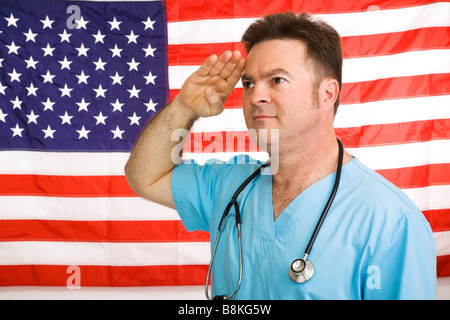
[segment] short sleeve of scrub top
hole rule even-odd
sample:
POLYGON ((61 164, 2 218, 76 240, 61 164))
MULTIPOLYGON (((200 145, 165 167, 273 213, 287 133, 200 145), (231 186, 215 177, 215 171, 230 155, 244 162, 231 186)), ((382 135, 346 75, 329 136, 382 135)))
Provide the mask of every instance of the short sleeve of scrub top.
POLYGON ((246 156, 238 156, 232 158, 227 162, 222 161, 215 159, 207 161, 204 165, 199 165, 192 161, 188 161, 179 165, 174 168, 172 176, 172 188, 173 196, 177 211, 184 225, 188 231, 205 231, 210 232, 211 224, 211 218, 214 212, 218 212, 222 210, 220 216, 236 190, 249 175, 261 165, 261 162, 256 161, 246 156))

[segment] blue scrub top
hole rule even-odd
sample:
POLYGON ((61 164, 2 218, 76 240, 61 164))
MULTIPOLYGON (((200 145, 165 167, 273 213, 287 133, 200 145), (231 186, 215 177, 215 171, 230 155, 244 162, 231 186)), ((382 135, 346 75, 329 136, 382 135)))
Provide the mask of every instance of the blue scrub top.
MULTIPOLYGON (((343 166, 340 185, 334 201, 318 235, 308 259, 314 263, 315 273, 312 279, 302 284, 295 283, 289 278, 288 271, 292 260, 302 257, 334 184, 335 172, 314 184, 297 196, 275 221, 273 221, 272 190, 272 175, 259 175, 243 190, 238 199, 242 222, 243 272, 241 287, 235 299, 436 299, 436 249, 430 225, 417 207, 398 188, 355 159, 343 166)), ((210 232, 211 250, 216 238, 218 226, 224 210, 236 190, 251 173, 258 168, 259 164, 246 156, 238 156, 225 163, 215 160, 203 165, 192 163, 179 164, 174 170, 172 177, 172 191, 177 210, 187 230, 201 230, 210 232)), ((238 281, 239 261, 234 209, 231 209, 220 237, 211 277, 212 295, 231 295, 235 290, 238 281)))

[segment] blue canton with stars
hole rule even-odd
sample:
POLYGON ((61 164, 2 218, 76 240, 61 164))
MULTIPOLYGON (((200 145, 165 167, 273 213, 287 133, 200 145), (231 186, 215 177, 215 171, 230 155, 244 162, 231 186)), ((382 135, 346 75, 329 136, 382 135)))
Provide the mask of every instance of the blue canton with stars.
POLYGON ((3 0, 0 4, 0 149, 54 150, 69 151, 129 151, 146 122, 166 103, 168 95, 167 82, 166 23, 163 2, 129 2, 15 1, 3 0))

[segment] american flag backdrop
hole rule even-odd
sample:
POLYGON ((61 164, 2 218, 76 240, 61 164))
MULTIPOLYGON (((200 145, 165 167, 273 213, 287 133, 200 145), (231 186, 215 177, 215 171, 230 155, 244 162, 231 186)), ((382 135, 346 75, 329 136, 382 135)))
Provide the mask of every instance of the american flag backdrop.
MULTIPOLYGON (((207 233, 186 231, 175 211, 137 197, 127 184, 123 169, 133 144, 146 122, 172 98, 176 95, 183 82, 210 54, 243 48, 239 41, 247 26, 263 15, 283 11, 308 12, 328 22, 341 33, 344 53, 343 85, 340 105, 335 122, 336 132, 349 152, 402 189, 417 204, 431 224, 437 245, 437 272, 439 277, 450 276, 450 5, 447 1, 417 0, 379 1, 236 0, 224 1, 169 0, 165 1, 18 1, 2 0, 0 4, 0 285, 4 289, 20 286, 54 286, 63 288, 73 284, 71 276, 79 272, 80 287, 159 287, 162 293, 168 287, 203 286, 209 261, 209 239, 207 233)), ((241 109, 242 87, 239 83, 219 116, 196 121, 185 148, 184 157, 202 162, 212 157, 226 159, 238 153, 246 153, 263 160, 268 156, 249 141, 241 109)))

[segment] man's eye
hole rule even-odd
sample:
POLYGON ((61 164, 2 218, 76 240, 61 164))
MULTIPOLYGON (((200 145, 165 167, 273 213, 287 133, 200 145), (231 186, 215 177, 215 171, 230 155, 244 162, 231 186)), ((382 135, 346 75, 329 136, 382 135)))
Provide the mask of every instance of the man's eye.
POLYGON ((284 79, 280 77, 275 77, 274 79, 273 77, 273 82, 276 84, 280 84, 286 81, 284 80, 286 79, 284 79))
POLYGON ((248 81, 243 81, 242 84, 243 84, 243 88, 246 89, 252 88, 254 85, 252 82, 248 81))

